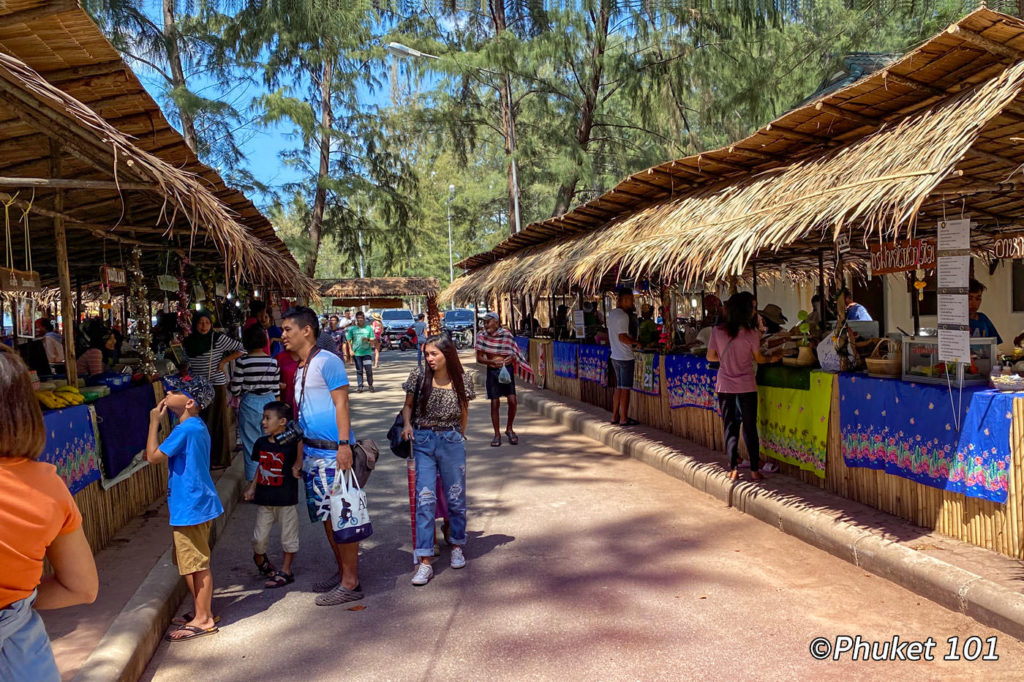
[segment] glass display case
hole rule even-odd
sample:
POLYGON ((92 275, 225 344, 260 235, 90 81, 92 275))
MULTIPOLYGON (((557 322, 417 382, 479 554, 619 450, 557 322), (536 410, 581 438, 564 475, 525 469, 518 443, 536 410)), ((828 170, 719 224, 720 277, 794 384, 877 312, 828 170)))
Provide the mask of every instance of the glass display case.
MULTIPOLYGON (((956 371, 951 362, 948 370, 951 374, 947 378, 947 363, 938 360, 938 338, 934 336, 924 337, 904 337, 902 350, 903 364, 902 380, 920 383, 928 383, 945 384, 949 381, 956 383, 956 371)), ((993 367, 999 372, 996 338, 972 338, 970 343, 971 353, 971 363, 964 366, 963 385, 988 384, 993 367)))

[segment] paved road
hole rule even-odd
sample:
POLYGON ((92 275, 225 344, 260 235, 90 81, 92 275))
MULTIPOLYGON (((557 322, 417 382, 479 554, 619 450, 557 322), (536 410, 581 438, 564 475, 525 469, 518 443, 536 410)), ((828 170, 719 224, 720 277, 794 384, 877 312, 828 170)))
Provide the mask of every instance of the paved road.
MULTIPOLYGON (((214 553, 215 609, 224 617, 220 633, 191 642, 161 646, 142 679, 162 681, 517 679, 546 680, 773 679, 1021 679, 1023 644, 945 609, 728 508, 668 476, 531 413, 521 415, 521 445, 491 448, 486 401, 477 401, 471 411, 469 476, 470 522, 467 569, 453 572, 443 555, 435 579, 426 587, 410 586, 412 563, 405 463, 386 453, 368 487, 375 534, 362 548, 362 583, 368 595, 361 611, 315 606, 310 584, 331 570, 321 527, 302 523, 302 546, 295 565, 296 583, 285 589, 265 590, 251 563, 250 536, 255 509, 240 504, 214 553), (818 662, 807 653, 813 638, 859 635, 868 640, 938 640, 936 662, 818 662), (941 662, 947 637, 998 637, 995 662, 941 662)), ((382 438, 401 400, 400 385, 415 356, 387 353, 376 393, 352 396, 356 433, 382 438)))

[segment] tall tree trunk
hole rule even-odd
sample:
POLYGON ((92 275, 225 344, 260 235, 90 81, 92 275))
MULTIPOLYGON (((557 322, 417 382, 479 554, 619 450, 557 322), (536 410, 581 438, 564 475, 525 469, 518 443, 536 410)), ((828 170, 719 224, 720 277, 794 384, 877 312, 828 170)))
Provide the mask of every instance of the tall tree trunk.
MULTIPOLYGON (((499 97, 502 119, 502 128, 504 135, 504 150, 506 158, 506 165, 509 225, 510 234, 515 234, 517 227, 516 212, 518 184, 513 164, 514 142, 515 135, 514 130, 515 123, 509 75, 502 75, 502 85, 499 89, 499 97)), ((504 0, 490 0, 489 5, 495 37, 499 36, 507 27, 504 0)))
POLYGON ((316 188, 309 229, 309 236, 311 244, 311 254, 306 267, 306 274, 311 277, 315 276, 322 233, 322 228, 327 196, 326 182, 329 172, 331 129, 333 125, 333 111, 331 101, 331 85, 333 77, 333 61, 327 60, 324 64, 320 82, 321 104, 321 127, 319 143, 320 157, 316 188))
MULTIPOLYGON (((168 61, 174 90, 183 90, 187 87, 180 55, 179 44, 180 36, 176 25, 174 0, 162 0, 163 18, 163 33, 166 44, 168 61)), ((195 130, 194 119, 191 113, 177 105, 183 136, 187 145, 194 153, 198 154, 197 136, 195 130)))
MULTIPOLYGON (((583 104, 579 113, 579 119, 575 135, 575 140, 582 158, 588 149, 594 124, 602 86, 604 59, 607 42, 610 17, 610 8, 608 0, 604 0, 601 4, 600 10, 595 18, 593 46, 591 50, 590 78, 582 85, 583 104)), ((578 169, 566 177, 557 190, 553 216, 558 216, 567 212, 574 196, 580 177, 580 173, 578 169)))

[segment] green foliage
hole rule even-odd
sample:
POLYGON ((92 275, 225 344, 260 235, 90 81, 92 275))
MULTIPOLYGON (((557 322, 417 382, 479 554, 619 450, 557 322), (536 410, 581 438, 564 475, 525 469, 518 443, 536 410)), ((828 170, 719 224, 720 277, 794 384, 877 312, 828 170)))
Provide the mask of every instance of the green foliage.
MULTIPOLYGON (((843 68, 843 56, 856 52, 902 53, 975 7, 975 0, 694 0, 667 3, 585 0, 563 3, 511 0, 483 3, 334 2, 322 0, 177 0, 176 41, 186 73, 183 82, 168 69, 169 40, 158 18, 163 0, 145 0, 146 12, 138 0, 85 0, 85 5, 122 51, 152 68, 167 82, 162 95, 174 118, 194 120, 203 160, 227 170, 233 183, 250 188, 256 180, 240 174, 242 154, 234 134, 250 123, 288 128, 296 144, 281 160, 301 171, 302 181, 281 187, 270 217, 293 253, 319 276, 430 275, 449 280, 448 226, 451 215, 453 261, 490 248, 510 234, 510 160, 517 161, 522 225, 560 213, 605 192, 623 177, 655 164, 735 142, 810 96, 843 68), (235 104, 222 94, 208 97, 190 88, 190 73, 214 73, 225 82, 252 82, 259 91, 251 103, 235 104), (390 56, 382 46, 395 40, 439 59, 409 59, 390 56)), ((1017 12, 1017 0, 996 0, 990 7, 1017 12)))

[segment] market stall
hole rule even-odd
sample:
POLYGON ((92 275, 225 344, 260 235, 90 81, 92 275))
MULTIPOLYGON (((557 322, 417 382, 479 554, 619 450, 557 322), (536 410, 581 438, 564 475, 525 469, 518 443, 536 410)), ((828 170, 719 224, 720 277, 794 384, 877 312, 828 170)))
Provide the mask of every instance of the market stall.
MULTIPOLYGON (((1012 45, 1024 38, 1024 22, 981 8, 913 51, 845 87, 828 90, 730 147, 667 163, 629 177, 605 195, 562 216, 533 225, 489 252, 462 261, 468 271, 443 296, 482 300, 526 294, 603 294, 610 280, 670 296, 707 291, 725 298, 736 289, 753 288, 760 304, 781 302, 792 317, 777 339, 791 366, 763 369, 759 376, 759 418, 763 452, 791 476, 974 544, 1024 559, 1021 404, 1011 390, 1024 388, 1009 341, 1024 323, 1011 301, 1024 296, 1010 281, 1011 260, 1024 250, 1010 225, 1024 218, 1024 197, 1013 174, 1024 162, 1024 150, 1013 140, 1024 117, 1024 53, 1012 45), (878 292, 873 326, 848 323, 845 293, 831 323, 818 325, 819 344, 802 325, 817 291, 822 318, 843 288, 866 290, 871 282, 878 292), (967 301, 979 283, 991 287, 984 304, 1005 338, 971 338, 978 317, 967 301)), ((714 376, 697 343, 687 335, 639 355, 631 417, 710 447, 721 448, 721 427, 713 394, 714 376)), ((567 397, 601 404, 603 396, 583 391, 601 379, 600 352, 579 344, 533 339, 530 345, 539 383, 567 397)))
POLYGON ((187 325, 189 312, 205 305, 221 312, 240 307, 240 298, 287 294, 308 297, 317 295, 311 280, 302 274, 268 221, 241 192, 228 188, 217 173, 202 163, 162 115, 158 106, 89 16, 74 2, 42 11, 0 6, 0 166, 0 185, 6 268, 0 269, 0 301, 12 324, 0 333, 35 368, 49 438, 44 458, 56 464, 83 513, 83 527, 94 550, 103 546, 129 520, 166 493, 166 468, 138 465, 139 425, 148 422, 148 411, 162 395, 158 375, 176 370, 159 356, 168 350, 173 333, 158 347, 160 330, 151 327, 157 311, 187 325), (110 348, 90 347, 94 358, 102 357, 102 371, 79 377, 77 359, 93 322, 103 335, 118 333, 110 348), (32 325, 39 318, 54 329, 44 338, 32 325))
POLYGON ((435 334, 440 332, 441 326, 437 297, 440 290, 439 284, 436 278, 422 277, 379 277, 319 280, 316 281, 321 298, 329 305, 337 310, 367 306, 371 308, 405 308, 410 301, 422 300, 425 306, 429 333, 435 334))

